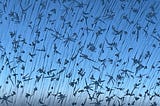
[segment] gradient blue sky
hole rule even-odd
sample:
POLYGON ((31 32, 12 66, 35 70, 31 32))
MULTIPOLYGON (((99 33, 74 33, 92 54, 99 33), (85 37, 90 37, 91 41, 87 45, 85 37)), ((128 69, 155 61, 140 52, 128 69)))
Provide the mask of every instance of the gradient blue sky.
MULTIPOLYGON (((156 91, 159 95, 159 87, 155 87, 159 74, 158 67, 160 66, 159 57, 160 50, 159 47, 159 41, 152 36, 159 37, 159 17, 160 1, 156 0, 76 0, 78 1, 72 0, 1 0, 0 5, 0 29, 0 49, 2 44, 2 50, 0 53, 2 56, 6 51, 6 55, 0 59, 0 67, 4 66, 4 70, 1 70, 0 77, 0 85, 3 85, 0 89, 0 97, 3 97, 4 94, 9 95, 13 91, 15 91, 17 95, 9 99, 15 102, 11 105, 19 105, 26 104, 27 101, 34 105, 38 105, 38 100, 41 99, 48 105, 53 105, 57 104, 57 98, 52 96, 53 97, 46 98, 48 92, 56 93, 61 92, 67 96, 63 105, 70 105, 73 101, 77 101, 80 105, 88 96, 87 92, 79 94, 75 97, 73 95, 73 88, 68 84, 72 81, 82 77, 78 76, 78 72, 81 68, 85 71, 85 75, 76 86, 76 89, 83 89, 85 85, 85 78, 88 84, 92 82, 89 78, 93 75, 97 81, 99 77, 104 80, 103 84, 103 88, 98 88, 98 90, 106 93, 99 98, 104 99, 103 104, 106 104, 105 97, 109 95, 105 87, 107 86, 111 88, 117 87, 117 81, 108 83, 109 78, 105 75, 112 75, 116 80, 116 76, 121 73, 120 69, 127 69, 133 72, 134 78, 129 77, 125 77, 119 87, 126 89, 123 91, 115 90, 110 94, 122 97, 125 93, 127 89, 132 90, 135 83, 138 83, 139 79, 137 78, 140 74, 145 75, 142 79, 140 87, 134 91, 135 95, 142 94, 148 89, 152 95, 156 91), (37 72, 38 68, 43 68, 46 72, 52 69, 56 69, 53 74, 56 74, 65 67, 67 68, 60 75, 56 75, 56 78, 60 77, 59 81, 55 80, 51 82, 50 79, 42 79, 37 83, 35 83, 36 75, 44 77, 48 75, 37 72), (137 64, 133 66, 133 58, 139 59, 141 55, 141 64, 148 67, 145 69, 141 69, 135 76, 137 64), (15 83, 15 78, 12 76, 15 72, 17 75, 17 80, 21 80, 24 88, 16 88, 17 81, 15 83), (34 87, 37 87, 38 89, 34 96, 29 99, 25 99, 25 94, 33 92, 34 87), (83 46, 82 53, 88 55, 89 58, 94 60, 95 62, 87 60, 82 58, 79 50, 78 49, 83 46), (105 39, 107 39, 109 43, 116 42, 118 51, 114 48, 111 50, 105 39), (23 76, 28 74, 33 80, 24 82, 22 78, 21 74, 22 72, 23 76), (122 38, 114 33, 113 26, 118 31, 122 30, 122 38), (95 48, 95 51, 91 51, 86 47, 90 43, 94 44, 95 48), (106 59, 106 67, 104 68, 98 60, 98 58, 102 59, 106 59), (9 64, 11 68, 17 66, 12 73, 6 62, 7 57, 11 63, 9 64), (13 44, 14 40, 19 42, 14 46, 18 45, 17 52, 14 52, 13 44), (14 84, 13 85, 9 79, 9 84, 5 83, 9 74, 10 74, 14 84), (58 51, 62 54, 54 54, 54 44, 56 44, 58 51), (17 63, 16 57, 20 56, 25 62, 17 63), (151 54, 151 58, 144 58, 148 50, 151 54), (65 46, 65 42, 68 37, 72 37, 73 41, 69 41, 65 46), (103 45, 104 52, 100 56, 101 49, 99 48, 100 44, 103 45), (78 54, 75 60, 71 62, 71 56, 78 54), (28 44, 32 44, 32 43, 37 41, 35 49, 28 44), (53 34, 59 36, 61 39, 54 40, 53 34), (66 78, 67 73, 72 73, 72 78, 66 78), (96 36, 99 30, 100 29, 106 29, 100 33, 102 34, 96 36), (29 55, 29 53, 36 54, 33 60, 29 55), (66 65, 63 64, 66 58, 70 62, 66 65), (62 64, 60 65, 56 62, 60 57, 62 64), (113 59, 113 64, 109 63, 108 58, 113 59), (15 36, 11 38, 10 33, 15 32, 15 36), (93 69, 93 66, 98 67, 100 71, 93 69), (25 39, 27 44, 23 44, 21 41, 25 39), (24 9, 29 8, 25 11, 21 10, 21 5, 24 9), (22 65, 25 66, 25 71, 21 69, 22 65), (45 48, 45 52, 37 50, 42 49, 45 48), (128 48, 134 48, 129 53, 128 48), (119 53, 119 59, 114 55, 119 53), (107 18, 112 14, 114 18, 107 18), (152 65, 154 65, 156 69, 151 69, 152 65), (146 84, 146 89, 141 87, 146 84), (153 4, 154 10, 150 9, 153 4), (139 33, 138 38, 138 42, 137 39, 137 33, 139 33), (150 20, 154 22, 148 22, 147 20, 150 20), (120 63, 116 62, 121 59, 120 63), (123 63, 128 61, 124 66, 123 63), (79 3, 81 7, 77 7, 79 3), (52 15, 48 18, 48 14, 52 15), (21 38, 17 38, 20 34, 21 38), (152 46, 156 44, 156 48, 152 46), (149 78, 144 78, 149 75, 149 78), (31 58, 33 61, 29 62, 31 58), (140 27, 139 31, 136 30, 140 27), (13 13, 13 16, 9 15, 13 13), (84 20, 81 23, 80 20, 84 20), (136 34, 133 34, 134 30, 136 34), (54 89, 51 89, 52 85, 54 89), (145 33, 146 30, 148 34, 145 33), (65 22, 63 19, 64 16, 65 22)), ((160 105, 159 98, 154 97, 152 101, 148 101, 149 98, 139 100, 136 104, 150 104, 155 101, 160 105)), ((133 97, 125 97, 125 103, 132 101, 133 97)), ((87 103, 91 105, 91 101, 87 98, 87 103)), ((0 105, 5 105, 5 103, 0 105)))

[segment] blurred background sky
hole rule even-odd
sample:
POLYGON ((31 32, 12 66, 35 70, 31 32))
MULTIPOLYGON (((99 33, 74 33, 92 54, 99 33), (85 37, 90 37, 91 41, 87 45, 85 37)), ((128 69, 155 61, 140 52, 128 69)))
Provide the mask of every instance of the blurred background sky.
MULTIPOLYGON (((40 98, 48 104, 57 104, 57 98, 46 98, 47 93, 51 91, 53 95, 60 91, 68 97, 65 100, 64 104, 70 104, 76 100, 79 104, 87 98, 89 94, 85 93, 78 94, 74 98, 73 93, 74 87, 71 87, 70 82, 75 81, 79 78, 81 78, 75 89, 84 89, 86 79, 87 83, 91 83, 90 78, 93 74, 96 80, 100 78, 105 81, 103 84, 103 88, 98 88, 98 90, 104 92, 104 96, 99 97, 103 99, 110 93, 106 91, 106 86, 112 88, 117 87, 118 80, 116 78, 120 73, 122 69, 127 69, 133 72, 128 78, 126 75, 119 86, 125 89, 124 91, 113 90, 112 95, 123 96, 127 89, 132 90, 135 83, 141 83, 140 87, 134 91, 135 95, 142 94, 148 89, 152 95, 155 92, 159 93, 159 87, 156 86, 157 79, 159 76, 159 70, 160 66, 159 55, 160 51, 159 46, 159 32, 160 0, 76 0, 1 0, 0 5, 0 53, 1 57, 0 62, 1 73, 0 74, 0 97, 3 97, 4 94, 8 95, 15 91, 17 95, 10 99, 15 103, 12 105, 24 104, 28 102, 35 104, 40 98), (50 82, 51 78, 43 78, 47 76, 47 71, 54 69, 55 79, 50 82), (25 98, 26 93, 32 93, 35 86, 38 89, 34 96, 29 99, 25 98), (133 65, 133 58, 139 59, 143 69, 138 70, 138 65, 133 65), (86 73, 82 79, 77 71, 82 69, 86 73), (111 75, 116 80, 108 83, 109 79, 106 75, 111 75), (86 54, 92 61, 83 58, 81 54, 86 54), (23 76, 34 78, 28 81, 24 81, 23 76), (113 49, 109 48, 107 41, 114 44, 113 49), (18 80, 23 82, 20 85, 24 88, 17 88, 18 80), (106 59, 105 63, 106 67, 105 68, 99 60, 106 59), (36 81, 36 76, 42 76, 38 83, 36 81), (56 46, 59 53, 54 53, 54 47, 56 46), (69 78, 65 78, 69 73, 73 75, 69 78), (70 59, 77 54, 77 57, 73 60, 70 59), (39 68, 45 71, 43 72, 38 72, 39 68), (137 77, 141 75, 145 76, 141 79, 137 77), (95 70, 93 66, 98 68, 100 71, 95 70), (70 61, 66 64, 63 64, 66 60, 70 61), (35 54, 33 59, 30 54, 35 54), (64 69, 63 73, 57 73, 64 69), (120 31, 117 35, 115 30, 120 31), (10 74, 13 83, 9 78, 10 74), (60 59, 61 64, 57 63, 60 59), (16 77, 12 76, 17 73, 16 77), (92 50, 88 49, 92 46, 92 50), (146 57, 148 53, 150 57, 146 57), (23 61, 19 61, 20 57, 23 61), (145 88, 141 87, 145 84, 145 88), (131 51, 128 51, 130 47, 131 51), (136 68, 138 71, 136 74, 136 68)), ((143 104, 148 103, 149 98, 145 100, 142 99, 137 102, 143 104)), ((126 101, 132 100, 132 97, 127 97, 126 101)), ((154 98, 153 101, 157 101, 158 102, 159 98, 154 98)), ((92 102, 87 99, 87 103, 92 102)))

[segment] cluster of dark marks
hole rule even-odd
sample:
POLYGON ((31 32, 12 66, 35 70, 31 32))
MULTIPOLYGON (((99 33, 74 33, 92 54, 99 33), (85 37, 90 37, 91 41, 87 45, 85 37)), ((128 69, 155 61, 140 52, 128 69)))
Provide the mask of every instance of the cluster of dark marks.
POLYGON ((1 0, 0 3, 0 82, 0 106, 156 106, 160 105, 160 57, 160 35, 159 31, 160 13, 160 0, 1 0))

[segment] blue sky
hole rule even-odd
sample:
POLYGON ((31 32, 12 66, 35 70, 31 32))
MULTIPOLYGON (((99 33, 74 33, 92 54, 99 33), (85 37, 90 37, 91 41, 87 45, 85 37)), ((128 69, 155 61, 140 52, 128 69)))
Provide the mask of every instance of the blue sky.
MULTIPOLYGON (((10 95, 13 91, 17 92, 15 96, 8 98, 14 102, 9 105, 27 105, 27 103, 34 105, 40 105, 39 100, 41 100, 48 105, 57 105, 58 100, 56 96, 54 97, 53 95, 60 92, 66 95, 65 102, 61 105, 70 105, 76 101, 78 106, 87 98, 87 104, 93 105, 94 101, 89 100, 88 92, 83 88, 86 86, 85 79, 89 85, 93 83, 90 78, 93 74, 95 81, 100 78, 105 81, 101 84, 104 86, 92 91, 89 89, 89 93, 93 94, 99 91, 105 93, 97 99, 103 99, 102 104, 106 104, 106 96, 111 96, 116 95, 109 105, 115 102, 118 104, 118 97, 125 97, 125 104, 133 102, 133 98, 138 96, 141 92, 143 96, 147 89, 153 96, 155 92, 159 94, 159 86, 156 86, 157 79, 160 75, 158 70, 160 65, 159 58, 159 16, 160 2, 157 0, 95 0, 38 0, 2 0, 0 3, 0 47, 1 51, 0 68, 2 67, 0 75, 0 95, 1 99, 5 95, 10 95), (140 85, 134 92, 135 96, 130 97, 125 95, 128 88, 131 93, 135 83, 140 83, 140 85), (36 86, 38 89, 32 97, 28 99, 25 98, 26 92, 32 94, 36 86), (121 71, 126 70, 132 71, 127 78, 121 71), (124 77, 119 86, 118 85, 117 75, 120 75, 124 77), (78 91, 84 89, 84 93, 79 93, 75 96, 73 96, 73 91, 76 90, 78 91), (49 70, 53 70, 50 76, 55 75, 52 82, 47 73, 49 70), (134 65, 132 60, 135 59, 140 59, 140 62, 134 65), (70 82, 78 82, 75 87, 71 87, 70 82), (107 87, 114 89, 111 93, 106 91, 107 87), (24 87, 22 88, 17 88, 18 81, 23 82, 19 85, 24 87), (79 70, 86 75, 82 77, 78 74, 79 70), (106 67, 99 61, 105 59, 105 63, 106 67), (114 80, 110 81, 108 75, 113 76, 114 80), (123 88, 125 90, 119 91, 116 87, 123 88), (47 97, 48 92, 51 92, 52 96, 47 97), (142 80, 137 77, 141 75, 143 76, 142 80), (37 77, 40 77, 40 81, 36 82, 37 77), (136 69, 143 67, 137 73, 136 69), (65 77, 70 74, 73 75, 69 78, 65 77), (27 79, 32 78, 28 82, 23 80, 27 79), (10 75, 13 82, 7 77, 10 75), (77 56, 74 60, 70 59, 77 55, 77 56), (54 48, 56 48, 58 53, 55 53, 54 48), (12 76, 17 73, 16 77, 12 76), (22 58, 19 62, 18 58, 22 58), (23 71, 22 67, 26 67, 23 71), (5 84, 7 80, 9 84, 5 84), (85 58, 86 54, 88 59, 85 58), (143 88, 144 85, 147 86, 143 88)), ((151 100, 149 100, 150 95, 144 99, 143 97, 138 100, 135 105, 141 103, 141 105, 147 104, 149 105, 156 101, 159 105, 159 97, 155 97, 151 100)), ((0 105, 6 105, 5 102, 0 105)), ((91 85, 94 89, 95 85, 91 85)))

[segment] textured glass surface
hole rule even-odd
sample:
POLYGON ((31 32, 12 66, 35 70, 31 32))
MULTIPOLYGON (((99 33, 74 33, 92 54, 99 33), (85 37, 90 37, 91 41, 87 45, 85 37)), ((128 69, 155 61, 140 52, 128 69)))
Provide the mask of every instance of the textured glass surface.
POLYGON ((160 0, 0 0, 0 106, 159 106, 160 104, 160 19, 160 0))

